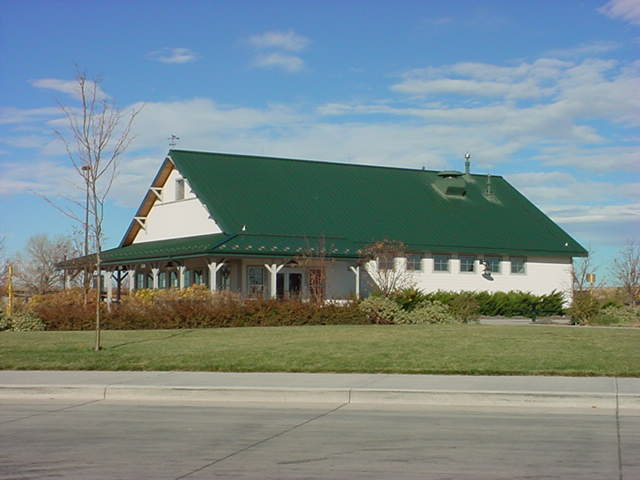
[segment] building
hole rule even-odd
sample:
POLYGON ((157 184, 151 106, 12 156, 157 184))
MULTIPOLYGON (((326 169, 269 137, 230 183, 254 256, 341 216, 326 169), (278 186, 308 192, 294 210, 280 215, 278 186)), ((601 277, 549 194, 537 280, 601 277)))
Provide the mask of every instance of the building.
POLYGON ((248 297, 278 298, 322 296, 328 299, 342 299, 366 294, 372 287, 372 278, 377 269, 401 273, 421 290, 529 291, 540 294, 571 289, 572 256, 585 256, 587 251, 500 176, 470 174, 468 161, 464 171, 434 171, 176 150, 170 150, 117 249, 103 251, 103 268, 130 289, 179 287, 205 283, 213 290, 229 289, 248 297), (404 243, 407 253, 392 259, 362 258, 366 246, 385 239, 404 243))

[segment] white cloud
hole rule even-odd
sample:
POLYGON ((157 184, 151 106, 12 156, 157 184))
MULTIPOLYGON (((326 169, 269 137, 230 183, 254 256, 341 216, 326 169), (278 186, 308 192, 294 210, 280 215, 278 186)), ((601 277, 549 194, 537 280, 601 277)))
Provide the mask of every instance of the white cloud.
POLYGON ((174 63, 178 64, 194 62, 198 59, 198 54, 187 48, 170 48, 166 47, 158 50, 147 53, 147 58, 164 63, 174 63))
POLYGON ((613 19, 619 19, 636 24, 640 24, 640 1, 636 0, 611 0, 597 10, 613 19))
POLYGON ((267 32, 251 36, 247 41, 253 46, 259 48, 272 48, 293 51, 300 51, 306 48, 311 41, 307 38, 290 30, 286 32, 278 31, 267 32))
POLYGON ((20 124, 40 121, 44 118, 62 114, 59 108, 51 107, 47 107, 31 109, 21 109, 10 107, 0 107, 0 124, 20 124))
POLYGON ((596 55, 609 52, 614 50, 620 48, 620 44, 613 41, 594 41, 567 48, 554 49, 546 52, 546 55, 552 57, 567 58, 584 57, 582 56, 596 55))
MULTIPOLYGON (((31 85, 38 88, 49 89, 64 93, 69 95, 76 99, 80 99, 80 88, 78 82, 75 80, 65 80, 50 78, 43 78, 43 79, 30 80, 31 85)), ((109 97, 98 84, 96 91, 96 99, 101 100, 109 97)), ((90 92, 94 85, 94 82, 87 80, 86 84, 89 92, 90 92)))
POLYGON ((259 55, 253 60, 253 65, 257 67, 272 68, 279 68, 291 73, 298 72, 302 70, 304 66, 304 61, 299 57, 293 55, 278 53, 271 53, 269 54, 259 55))

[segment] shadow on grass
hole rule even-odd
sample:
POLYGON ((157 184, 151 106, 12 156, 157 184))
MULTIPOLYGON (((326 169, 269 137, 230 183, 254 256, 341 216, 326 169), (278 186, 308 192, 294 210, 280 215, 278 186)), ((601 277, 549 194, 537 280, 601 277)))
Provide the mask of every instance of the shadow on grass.
POLYGON ((195 330, 188 329, 190 330, 180 330, 179 332, 170 334, 170 335, 159 337, 151 339, 142 339, 142 340, 126 342, 114 345, 110 347, 102 348, 106 350, 111 350, 126 346, 135 344, 148 343, 158 341, 162 341, 180 336, 184 336, 188 334, 193 332, 195 330))

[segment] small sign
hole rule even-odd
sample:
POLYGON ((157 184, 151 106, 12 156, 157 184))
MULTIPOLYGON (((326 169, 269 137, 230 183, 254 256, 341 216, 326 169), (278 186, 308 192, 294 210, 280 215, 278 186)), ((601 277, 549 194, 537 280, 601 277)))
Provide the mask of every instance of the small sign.
POLYGON ((596 279, 596 275, 593 273, 587 273, 586 276, 586 281, 592 284, 595 283, 596 279))

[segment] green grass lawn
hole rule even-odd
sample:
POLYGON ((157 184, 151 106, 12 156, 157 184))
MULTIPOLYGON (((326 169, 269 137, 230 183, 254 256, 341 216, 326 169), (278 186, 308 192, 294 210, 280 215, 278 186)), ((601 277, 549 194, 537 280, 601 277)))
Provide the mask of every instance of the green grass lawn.
POLYGON ((573 328, 546 326, 499 326, 465 325, 446 326, 422 325, 418 326, 324 326, 134 331, 103 331, 104 351, 92 352, 93 332, 0 332, 0 369, 156 370, 213 371, 409 373, 484 374, 640 376, 640 330, 629 329, 573 328))

